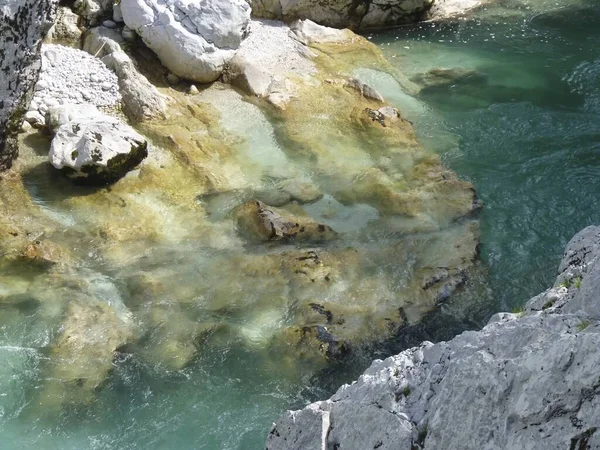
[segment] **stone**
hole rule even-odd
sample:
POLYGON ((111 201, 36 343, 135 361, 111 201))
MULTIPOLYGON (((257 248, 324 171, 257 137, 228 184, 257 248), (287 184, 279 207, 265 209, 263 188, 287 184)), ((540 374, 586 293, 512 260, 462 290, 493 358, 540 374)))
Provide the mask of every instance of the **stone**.
POLYGON ((35 127, 43 127, 45 124, 45 120, 43 116, 37 111, 29 111, 24 115, 24 120, 30 124, 35 127))
POLYGON ((106 20, 102 22, 102 25, 107 28, 112 29, 113 29, 117 28, 117 24, 112 20, 106 20))
POLYGON ((22 123, 20 131, 24 133, 26 133, 32 130, 32 128, 33 128, 31 124, 25 120, 22 123))
POLYGON ((321 242, 335 238, 336 234, 329 226, 319 223, 305 215, 297 215, 281 209, 269 206, 260 201, 251 201, 242 205, 234 211, 238 231, 250 239, 261 241, 280 241, 321 242))
POLYGON ((162 62, 171 72, 184 79, 205 83, 212 82, 220 76, 226 63, 231 60, 246 34, 250 16, 250 7, 244 0, 209 0, 205 2, 177 0, 167 3, 156 0, 122 0, 120 4, 125 24, 140 35, 147 46, 155 52, 162 62))
POLYGON ((197 87, 193 84, 191 84, 188 90, 188 94, 191 95, 195 95, 199 94, 199 91, 197 87))
POLYGON ((223 74, 223 81, 232 85, 240 89, 247 94, 260 97, 264 97, 268 95, 270 86, 272 81, 271 75, 264 71, 259 67, 238 54, 227 64, 223 74))
POLYGON ((600 416, 597 367, 600 363, 600 327, 598 314, 600 294, 600 227, 588 227, 570 240, 560 266, 557 281, 577 273, 581 280, 566 287, 552 288, 529 301, 523 314, 497 313, 482 330, 465 332, 450 341, 434 344, 427 342, 384 360, 376 360, 355 383, 341 387, 329 400, 312 403, 302 410, 285 412, 273 426, 267 438, 266 450, 341 448, 351 450, 370 448, 403 450, 426 449, 460 450, 469 448, 552 450, 583 448, 600 448, 600 436, 596 431, 600 416), (542 307, 539 300, 551 299, 553 305, 542 307))
POLYGON ((465 85, 470 86, 476 84, 485 84, 487 81, 487 76, 476 70, 457 68, 436 68, 424 73, 415 75, 409 80, 420 86, 422 91, 428 89, 445 89, 459 85, 465 85))
POLYGON ((114 0, 75 0, 73 3, 73 11, 84 18, 89 25, 95 26, 101 23, 104 19, 112 14, 112 9, 114 0))
POLYGON ((84 50, 101 58, 103 63, 117 75, 124 111, 130 120, 137 122, 164 117, 166 113, 166 99, 148 80, 145 76, 138 71, 130 57, 122 49, 120 44, 124 42, 124 38, 117 31, 98 26, 87 33, 84 40, 84 50))
POLYGON ((104 115, 94 105, 86 104, 68 104, 54 107, 49 109, 45 119, 48 127, 51 133, 55 134, 60 127, 74 120, 82 120, 86 121, 101 117, 104 115))
POLYGON ((116 181, 140 163, 147 155, 147 141, 130 127, 109 116, 102 115, 87 119, 76 118, 64 124, 58 128, 52 141, 49 155, 50 161, 55 168, 63 170, 71 178, 81 183, 88 184, 106 184, 116 181))
POLYGON ((122 11, 121 10, 120 3, 115 3, 113 6, 113 21, 116 23, 122 23, 123 21, 122 11))
POLYGON ((82 34, 82 31, 80 27, 80 17, 76 14, 68 7, 61 6, 58 9, 55 22, 51 29, 49 30, 45 40, 48 43, 55 43, 78 44, 82 34))
POLYGON ((31 100, 31 94, 41 69, 40 46, 54 19, 56 7, 56 2, 49 0, 16 0, 8 3, 4 2, 0 12, 0 42, 2 42, 2 52, 0 52, 0 72, 4 75, 0 76, 0 127, 3 131, 0 135, 0 171, 10 168, 18 153, 16 138, 22 123, 23 114, 31 100))
POLYGON ((290 26, 291 33, 293 34, 294 38, 305 45, 309 45, 319 43, 341 43, 352 40, 354 36, 354 34, 348 30, 340 30, 326 26, 320 25, 307 18, 303 18, 292 23, 290 26))

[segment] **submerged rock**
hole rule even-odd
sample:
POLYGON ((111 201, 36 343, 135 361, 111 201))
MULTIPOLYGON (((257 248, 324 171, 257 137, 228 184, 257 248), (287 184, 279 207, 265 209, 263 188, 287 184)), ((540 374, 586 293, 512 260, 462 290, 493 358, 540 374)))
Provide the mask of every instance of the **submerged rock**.
POLYGON ((0 41, 3 47, 0 56, 0 114, 0 171, 11 167, 12 162, 18 153, 17 143, 15 137, 18 133, 21 126, 22 118, 30 99, 31 90, 36 82, 41 68, 40 51, 41 43, 54 18, 56 2, 51 0, 18 0, 9 2, 4 2, 0 11, 0 41))
POLYGON ((330 240, 337 234, 327 225, 319 223, 305 215, 295 215, 283 210, 269 206, 260 201, 251 201, 236 209, 235 213, 238 230, 244 235, 252 239, 263 241, 281 241, 319 242, 330 240))
POLYGON ((483 84, 487 82, 487 76, 476 70, 472 70, 460 68, 436 68, 424 73, 416 75, 409 79, 421 87, 421 90, 445 89, 459 85, 464 85, 483 84))
POLYGON ((600 295, 600 227, 589 227, 572 239, 566 249, 557 280, 578 280, 569 284, 556 287, 530 301, 524 314, 497 313, 483 330, 466 332, 449 341, 436 344, 427 342, 382 361, 378 359, 353 385, 344 385, 328 400, 314 403, 299 411, 287 411, 272 427, 265 446, 269 450, 338 448, 361 450, 368 448, 391 449, 518 449, 551 450, 600 447, 600 435, 596 432, 600 414, 597 367, 600 363, 600 329, 597 312, 600 295))
MULTIPOLYGON (((49 157, 52 164, 55 168, 64 170, 68 176, 82 183, 96 184, 113 182, 124 176, 127 172, 139 164, 147 155, 147 142, 145 138, 131 128, 117 119, 98 112, 81 118, 69 116, 66 112, 66 118, 71 119, 63 123, 57 118, 59 126, 52 141, 49 157)), ((62 107, 63 111, 69 107, 62 107)))
POLYGON ((246 33, 250 16, 250 7, 242 0, 211 0, 207 2, 178 0, 170 2, 164 2, 153 0, 122 0, 120 4, 125 24, 139 34, 148 47, 154 51, 166 67, 176 75, 185 79, 206 83, 216 80, 221 74, 226 63, 234 57, 235 53, 246 33))

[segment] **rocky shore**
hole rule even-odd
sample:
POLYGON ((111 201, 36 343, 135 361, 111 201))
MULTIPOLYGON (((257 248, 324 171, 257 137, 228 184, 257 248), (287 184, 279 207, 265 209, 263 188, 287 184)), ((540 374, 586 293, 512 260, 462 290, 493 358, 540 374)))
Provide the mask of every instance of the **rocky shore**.
POLYGON ((482 330, 466 332, 449 341, 434 344, 427 342, 382 361, 378 359, 354 384, 342 386, 329 400, 314 403, 299 411, 288 411, 275 423, 268 436, 266 448, 270 450, 381 449, 411 450, 420 449, 532 449, 539 450, 600 448, 600 435, 596 432, 600 421, 600 351, 600 227, 588 227, 576 235, 567 246, 553 287, 528 301, 522 313, 497 313, 482 330))

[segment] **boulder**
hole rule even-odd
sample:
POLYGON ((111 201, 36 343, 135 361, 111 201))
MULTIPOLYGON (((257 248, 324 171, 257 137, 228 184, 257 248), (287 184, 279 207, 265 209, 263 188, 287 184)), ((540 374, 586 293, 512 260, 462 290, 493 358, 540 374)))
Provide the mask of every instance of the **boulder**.
POLYGON ((130 28, 134 30, 140 35, 147 46, 153 50, 168 69, 181 78, 204 83, 212 82, 220 76, 226 63, 231 60, 246 34, 250 16, 250 6, 242 0, 210 0, 203 2, 198 0, 190 1, 178 0, 167 2, 155 0, 122 0, 120 4, 124 22, 130 28))
POLYGON ((415 75, 409 80, 420 86, 421 90, 447 89, 451 87, 464 85, 483 84, 487 83, 487 76, 476 70, 460 68, 434 68, 425 73, 415 75))
POLYGON ((147 155, 147 140, 130 127, 124 124, 115 118, 100 114, 81 118, 77 117, 59 126, 52 141, 49 155, 52 165, 58 169, 62 169, 71 178, 85 184, 102 184, 116 181, 141 162, 147 155))
POLYGON ((55 15, 56 2, 51 0, 18 0, 9 2, 3 2, 0 11, 0 41, 3 47, 0 56, 0 114, 0 171, 11 167, 13 159, 17 156, 18 150, 15 137, 18 133, 22 122, 22 117, 31 98, 31 92, 36 82, 41 68, 40 49, 42 40, 50 27, 55 15))
POLYGON ((377 359, 354 384, 342 386, 329 400, 314 403, 299 411, 287 411, 273 426, 267 438, 266 450, 341 448, 355 450, 370 448, 406 450, 423 449, 516 449, 551 450, 600 448, 600 436, 597 431, 600 415, 597 368, 600 363, 600 326, 597 313, 600 307, 600 227, 588 227, 569 243, 559 270, 557 285, 529 302, 523 314, 498 313, 481 331, 466 331, 450 341, 434 344, 427 342, 382 361, 377 359))
POLYGON ((166 97, 159 93, 155 86, 151 84, 145 76, 138 71, 133 61, 122 49, 120 44, 124 42, 123 36, 118 31, 103 27, 95 27, 87 33, 84 40, 84 51, 101 58, 103 63, 118 76, 119 89, 122 97, 123 108, 129 119, 135 122, 166 117, 166 97))

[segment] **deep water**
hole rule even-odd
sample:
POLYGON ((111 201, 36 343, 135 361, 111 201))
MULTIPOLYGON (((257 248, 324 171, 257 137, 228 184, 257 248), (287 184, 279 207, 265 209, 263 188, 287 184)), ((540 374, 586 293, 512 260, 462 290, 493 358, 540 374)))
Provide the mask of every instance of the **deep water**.
POLYGON ((447 339, 464 329, 481 327, 493 312, 515 309, 551 284, 565 244, 581 227, 600 223, 600 21, 600 5, 595 1, 546 2, 537 0, 523 5, 504 1, 501 6, 483 8, 464 19, 405 27, 369 36, 408 79, 435 68, 462 68, 476 71, 478 75, 464 81, 415 93, 406 81, 399 84, 386 75, 366 71, 358 72, 413 121, 423 145, 440 153, 447 165, 474 184, 485 206, 482 212, 481 276, 488 289, 466 291, 461 295, 482 296, 462 303, 458 297, 393 342, 360 355, 338 367, 332 367, 318 375, 292 374, 277 364, 277 356, 233 343, 205 350, 192 367, 167 375, 127 357, 115 362, 114 372, 94 405, 79 411, 66 411, 59 417, 30 419, 25 412, 36 388, 36 372, 47 356, 37 349, 46 346, 50 338, 43 329, 38 329, 34 317, 4 318, 0 330, 0 450, 92 449, 97 450, 169 450, 206 449, 249 450, 262 448, 270 425, 281 412, 330 395, 340 383, 350 381, 363 371, 374 357, 383 357, 424 339, 447 339))

